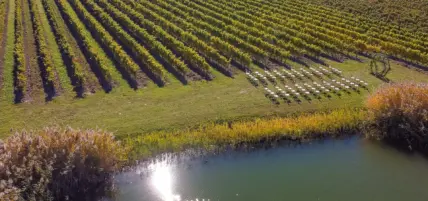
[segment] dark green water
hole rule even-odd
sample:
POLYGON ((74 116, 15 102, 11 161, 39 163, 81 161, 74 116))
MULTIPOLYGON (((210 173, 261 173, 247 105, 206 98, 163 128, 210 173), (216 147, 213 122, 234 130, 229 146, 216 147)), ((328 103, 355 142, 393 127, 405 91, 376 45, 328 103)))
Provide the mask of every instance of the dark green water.
POLYGON ((243 153, 232 153, 200 159, 183 159, 179 162, 171 158, 166 157, 157 161, 147 167, 141 167, 117 177, 117 183, 121 192, 116 200, 123 201, 174 201, 178 200, 243 201, 389 201, 428 201, 428 160, 418 155, 409 155, 384 146, 356 138, 345 140, 331 140, 302 145, 291 146, 243 153))

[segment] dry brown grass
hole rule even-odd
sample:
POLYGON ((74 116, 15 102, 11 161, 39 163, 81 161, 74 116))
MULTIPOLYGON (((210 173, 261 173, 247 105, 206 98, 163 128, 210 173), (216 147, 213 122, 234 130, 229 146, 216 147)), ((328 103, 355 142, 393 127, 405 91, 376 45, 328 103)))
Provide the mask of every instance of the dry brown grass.
POLYGON ((0 143, 0 200, 24 200, 28 201, 37 200, 84 200, 81 196, 104 191, 107 185, 111 180, 111 176, 120 166, 125 152, 119 143, 115 141, 112 134, 101 131, 86 130, 86 131, 68 129, 64 130, 58 129, 47 129, 37 132, 20 132, 8 138, 4 143, 0 143))
POLYGON ((400 142, 413 149, 422 149, 427 150, 428 138, 428 84, 404 83, 399 83, 397 84, 389 84, 381 87, 372 95, 367 99, 367 106, 371 113, 375 132, 371 133, 374 137, 382 139, 388 139, 400 142))

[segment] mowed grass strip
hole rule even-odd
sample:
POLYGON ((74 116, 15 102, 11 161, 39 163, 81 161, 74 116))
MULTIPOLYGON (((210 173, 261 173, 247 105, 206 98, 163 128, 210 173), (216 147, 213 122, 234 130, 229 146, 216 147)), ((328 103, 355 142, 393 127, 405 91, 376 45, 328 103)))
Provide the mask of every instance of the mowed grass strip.
MULTIPOLYGON (((0 4, 0 42, 3 41, 3 37, 4 39, 6 35, 3 34, 4 31, 6 27, 5 28, 5 23, 7 19, 8 5, 8 1, 1 1, 0 4)), ((1 74, 0 76, 0 86, 1 84, 1 74)))
MULTIPOLYGON (((30 4, 28 0, 21 0, 22 14, 22 20, 24 39, 24 51, 26 74, 27 80, 28 78, 24 99, 23 101, 31 103, 35 102, 40 103, 45 102, 48 95, 46 86, 42 78, 42 69, 39 63, 39 57, 36 44, 36 37, 35 30, 33 24, 33 19, 31 15, 30 8, 30 4)), ((18 7, 15 8, 18 9, 18 7)))
POLYGON ((3 79, 3 73, 2 73, 4 65, 4 57, 6 45, 7 35, 7 30, 8 10, 8 1, 1 1, 0 4, 0 94, 1 96, 1 91, 3 79))
POLYGON ((15 36, 14 38, 15 32, 15 0, 9 0, 8 5, 7 17, 8 19, 6 26, 7 26, 7 33, 6 31, 7 36, 2 38, 7 40, 4 42, 5 48, 5 55, 0 55, 2 60, 3 65, 1 74, 3 81, 1 86, 0 84, 0 103, 3 102, 6 104, 12 103, 14 95, 13 93, 14 89, 13 81, 14 55, 14 46, 15 36))

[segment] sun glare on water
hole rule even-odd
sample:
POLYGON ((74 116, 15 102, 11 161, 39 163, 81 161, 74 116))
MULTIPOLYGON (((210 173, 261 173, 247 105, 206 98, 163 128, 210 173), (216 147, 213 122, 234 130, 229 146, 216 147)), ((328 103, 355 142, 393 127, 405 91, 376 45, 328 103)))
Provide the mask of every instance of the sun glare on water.
POLYGON ((157 163, 150 165, 150 167, 149 168, 153 170, 153 172, 151 177, 151 181, 154 187, 158 192, 160 197, 163 201, 181 201, 181 199, 180 195, 176 194, 173 193, 173 176, 171 168, 169 165, 161 162, 162 163, 157 163))
POLYGON ((174 169, 174 165, 168 160, 159 160, 153 163, 148 166, 148 170, 150 170, 150 184, 156 193, 159 199, 163 201, 210 201, 210 199, 198 199, 200 198, 192 199, 182 199, 180 195, 174 192, 174 185, 176 185, 176 178, 174 169))

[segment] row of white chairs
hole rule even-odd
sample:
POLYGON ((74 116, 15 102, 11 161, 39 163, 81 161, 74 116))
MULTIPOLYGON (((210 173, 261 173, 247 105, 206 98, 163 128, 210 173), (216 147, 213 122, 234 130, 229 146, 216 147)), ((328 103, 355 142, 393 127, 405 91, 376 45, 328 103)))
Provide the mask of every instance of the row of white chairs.
POLYGON ((273 98, 277 98, 281 97, 286 98, 293 97, 298 98, 296 97, 302 96, 307 97, 311 95, 318 96, 323 93, 327 94, 332 91, 338 94, 340 91, 353 89, 355 90, 361 87, 365 87, 369 84, 364 81, 357 78, 352 77, 351 79, 356 81, 353 81, 343 78, 340 80, 332 80, 329 82, 325 81, 321 84, 313 81, 312 85, 308 83, 296 84, 292 87, 286 84, 283 89, 278 86, 275 86, 276 92, 273 91, 268 88, 264 88, 267 95, 273 98))
POLYGON ((333 73, 329 70, 321 66, 318 68, 325 74, 330 74, 333 73))
MULTIPOLYGON (((277 78, 284 80, 288 78, 293 79, 297 77, 300 78, 309 77, 313 75, 320 77, 325 75, 336 74, 342 74, 342 71, 339 70, 330 66, 328 67, 329 69, 320 66, 319 69, 313 67, 309 67, 310 71, 306 70, 307 69, 302 68, 298 71, 294 69, 289 70, 283 69, 282 68, 282 72, 281 72, 277 70, 273 70, 272 73, 266 70, 265 70, 264 74, 261 73, 257 71, 253 74, 249 72, 246 72, 246 73, 252 81, 257 82, 262 81, 266 84, 270 79, 270 81, 275 82, 277 78)), ((366 86, 369 85, 365 82, 356 78, 355 78, 354 82, 358 82, 358 84, 361 84, 366 86)), ((349 83, 351 81, 344 80, 346 78, 342 78, 342 81, 343 80, 349 83)))
POLYGON ((251 80, 257 83, 258 83, 259 80, 254 76, 250 73, 248 72, 246 72, 247 75, 250 79, 251 80))
MULTIPOLYGON (((314 75, 319 77, 333 73, 324 68, 320 67, 320 71, 312 67, 310 67, 311 72, 303 68, 300 69, 300 71, 293 69, 290 70, 282 69, 282 73, 277 70, 272 70, 273 74, 265 69, 265 74, 263 74, 257 71, 255 72, 255 76, 266 81, 268 81, 268 79, 272 81, 274 81, 278 78, 282 80, 284 80, 287 78, 293 79, 297 77, 298 78, 310 77, 314 75)), ((247 72, 248 76, 252 74, 247 72)))
POLYGON ((314 74, 311 72, 310 72, 307 70, 303 68, 300 68, 301 72, 303 72, 304 75, 308 77, 310 77, 314 74))
POLYGON ((292 73, 295 73, 293 74, 301 78, 304 78, 306 76, 304 74, 294 69, 291 69, 292 73))
POLYGON ((323 81, 324 84, 329 87, 335 90, 336 91, 344 90, 355 89, 355 90, 361 87, 366 88, 368 85, 368 83, 364 81, 360 80, 358 81, 360 82, 355 82, 358 80, 352 81, 345 78, 340 79, 342 80, 331 80, 331 83, 326 81, 323 81))
POLYGON ((271 80, 272 81, 276 81, 276 76, 275 76, 268 71, 266 69, 265 72, 267 76, 267 78, 271 80))
POLYGON ((319 70, 315 68, 311 67, 309 69, 313 72, 311 73, 319 77, 326 75, 329 75, 330 73, 330 71, 322 69, 319 70))
POLYGON ((273 91, 266 87, 264 88, 265 92, 266 95, 271 97, 272 98, 278 99, 280 97, 276 94, 278 93, 273 92, 273 91))
POLYGON ((341 71, 336 68, 329 66, 328 68, 334 73, 340 75, 342 74, 342 71, 341 71))
MULTIPOLYGON (((286 76, 285 76, 278 71, 277 70, 273 70, 274 74, 279 78, 282 80, 285 80, 286 78, 286 76)), ((290 76, 292 78, 290 75, 287 74, 287 78, 288 77, 290 76)))

